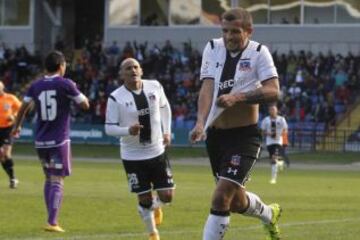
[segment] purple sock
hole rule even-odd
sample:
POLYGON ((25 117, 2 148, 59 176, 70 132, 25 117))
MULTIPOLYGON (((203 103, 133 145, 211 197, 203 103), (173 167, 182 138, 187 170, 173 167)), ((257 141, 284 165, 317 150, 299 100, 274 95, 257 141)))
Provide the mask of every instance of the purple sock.
POLYGON ((48 223, 52 225, 57 225, 57 219, 61 204, 63 196, 63 187, 61 183, 57 182, 53 182, 51 183, 50 192, 49 210, 48 219, 48 223))
POLYGON ((50 180, 46 180, 44 186, 44 198, 46 206, 47 211, 49 214, 49 208, 50 198, 50 194, 51 184, 50 180))

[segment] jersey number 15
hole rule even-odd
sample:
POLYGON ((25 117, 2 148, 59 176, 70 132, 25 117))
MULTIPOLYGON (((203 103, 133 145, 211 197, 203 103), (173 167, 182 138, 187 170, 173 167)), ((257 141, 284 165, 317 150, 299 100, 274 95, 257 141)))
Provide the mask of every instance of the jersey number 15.
POLYGON ((45 90, 47 91, 42 91, 38 98, 40 102, 41 110, 41 120, 46 121, 51 121, 55 120, 57 113, 57 107, 56 94, 56 90, 45 90))

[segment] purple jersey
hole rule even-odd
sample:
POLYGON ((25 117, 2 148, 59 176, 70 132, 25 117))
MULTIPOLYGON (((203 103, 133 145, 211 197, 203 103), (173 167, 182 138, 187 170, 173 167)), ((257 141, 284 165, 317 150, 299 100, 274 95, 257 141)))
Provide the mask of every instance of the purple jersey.
POLYGON ((52 77, 45 77, 33 83, 26 94, 24 100, 29 101, 34 100, 37 114, 37 120, 35 134, 35 143, 36 147, 53 147, 62 144, 69 139, 70 121, 70 102, 81 94, 72 80, 60 77, 61 76, 56 76, 52 77))

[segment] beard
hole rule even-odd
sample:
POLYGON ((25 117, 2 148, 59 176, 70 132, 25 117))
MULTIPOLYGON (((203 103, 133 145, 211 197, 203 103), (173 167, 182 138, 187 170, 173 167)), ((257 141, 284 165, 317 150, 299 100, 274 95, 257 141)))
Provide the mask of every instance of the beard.
POLYGON ((228 50, 232 52, 237 52, 241 50, 240 44, 237 42, 229 42, 229 40, 226 44, 227 51, 228 50))

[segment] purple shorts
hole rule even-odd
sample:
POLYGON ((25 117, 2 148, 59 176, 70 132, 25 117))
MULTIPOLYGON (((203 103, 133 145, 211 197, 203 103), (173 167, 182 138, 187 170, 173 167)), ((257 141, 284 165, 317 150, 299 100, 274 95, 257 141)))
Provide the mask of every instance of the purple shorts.
POLYGON ((46 176, 69 176, 71 173, 71 152, 70 141, 66 141, 65 143, 61 145, 56 147, 44 148, 37 148, 37 150, 38 156, 42 164, 44 172, 46 176))

